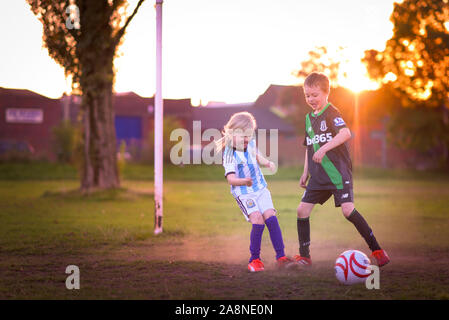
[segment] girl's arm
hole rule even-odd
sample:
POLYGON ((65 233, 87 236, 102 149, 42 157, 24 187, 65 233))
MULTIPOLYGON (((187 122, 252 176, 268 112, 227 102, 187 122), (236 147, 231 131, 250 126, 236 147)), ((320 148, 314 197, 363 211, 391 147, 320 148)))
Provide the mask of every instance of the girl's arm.
POLYGON ((229 184, 235 186, 251 186, 252 184, 252 179, 250 178, 237 178, 235 174, 233 173, 231 173, 226 176, 226 177, 229 184))
POLYGON ((258 151, 256 154, 256 158, 259 164, 265 167, 268 167, 273 173, 276 169, 276 165, 271 161, 267 159, 261 155, 260 155, 258 151))

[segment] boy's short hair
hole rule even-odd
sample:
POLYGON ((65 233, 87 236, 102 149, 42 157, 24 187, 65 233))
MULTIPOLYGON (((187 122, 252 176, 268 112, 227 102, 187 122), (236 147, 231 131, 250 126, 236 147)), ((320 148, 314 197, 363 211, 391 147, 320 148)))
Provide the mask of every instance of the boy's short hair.
POLYGON ((305 78, 304 85, 305 86, 311 87, 318 86, 323 92, 328 93, 330 92, 330 82, 328 77, 324 73, 318 72, 312 72, 305 78))

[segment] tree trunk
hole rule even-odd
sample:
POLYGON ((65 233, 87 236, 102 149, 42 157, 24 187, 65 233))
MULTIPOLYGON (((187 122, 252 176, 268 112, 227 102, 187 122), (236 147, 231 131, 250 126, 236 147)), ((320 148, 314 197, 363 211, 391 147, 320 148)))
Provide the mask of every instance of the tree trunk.
POLYGON ((83 169, 81 181, 81 189, 86 192, 96 189, 101 189, 118 188, 120 185, 117 161, 117 155, 115 129, 114 121, 115 113, 113 109, 112 92, 112 78, 113 80, 112 68, 113 54, 108 55, 106 54, 101 58, 91 62, 89 69, 95 71, 84 78, 86 79, 81 79, 83 95, 83 124, 84 128, 83 133, 84 146, 83 169))
MULTIPOLYGON (((447 133, 443 138, 444 139, 443 144, 443 156, 444 164, 446 168, 449 168, 449 137, 447 137, 447 133)), ((443 119, 443 124, 446 130, 444 131, 448 132, 449 130, 449 98, 442 107, 443 119)))

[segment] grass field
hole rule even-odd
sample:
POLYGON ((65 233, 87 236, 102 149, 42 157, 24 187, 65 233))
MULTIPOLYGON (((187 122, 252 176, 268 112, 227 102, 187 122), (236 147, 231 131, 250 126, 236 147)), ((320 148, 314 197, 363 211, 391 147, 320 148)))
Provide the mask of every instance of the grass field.
MULTIPOLYGON (((72 168, 47 164, 0 164, 0 299, 449 299, 449 177, 445 175, 395 171, 363 170, 355 175, 355 205, 371 225, 380 243, 388 252, 393 262, 381 269, 380 290, 367 290, 364 285, 346 286, 337 284, 332 266, 339 253, 350 248, 370 252, 355 229, 333 205, 333 200, 315 208, 311 218, 311 251, 315 266, 309 270, 277 271, 274 265, 274 252, 266 229, 263 238, 262 255, 267 271, 255 274, 247 272, 250 224, 244 220, 223 178, 221 167, 167 167, 164 202, 164 234, 153 236, 152 168, 142 166, 128 166, 123 173, 123 189, 82 196, 77 191, 76 171, 72 168), (67 290, 65 268, 73 264, 80 268, 81 290, 67 290)), ((295 209, 302 193, 296 180, 299 168, 285 168, 268 180, 283 232, 287 254, 294 255, 298 251, 295 209)))

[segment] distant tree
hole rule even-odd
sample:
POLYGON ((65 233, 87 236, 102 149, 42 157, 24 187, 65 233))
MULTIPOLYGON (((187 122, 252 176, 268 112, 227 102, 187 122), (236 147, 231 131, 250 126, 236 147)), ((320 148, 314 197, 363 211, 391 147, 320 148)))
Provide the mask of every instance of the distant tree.
POLYGON ((297 134, 303 134, 305 126, 305 115, 310 111, 308 106, 305 101, 303 90, 301 87, 285 87, 279 92, 278 101, 276 101, 277 108, 279 108, 281 112, 279 115, 283 117, 286 121, 293 125, 296 130, 297 134))
POLYGON ((76 150, 76 145, 77 127, 71 124, 71 122, 67 120, 60 122, 57 126, 55 126, 51 129, 52 135, 52 146, 53 150, 56 155, 58 161, 62 163, 67 163, 72 162, 74 157, 74 153, 76 150))
MULTIPOLYGON (((332 88, 330 95, 330 100, 339 107, 348 108, 353 108, 353 94, 348 90, 339 86, 338 80, 347 76, 341 67, 342 63, 346 62, 344 55, 344 47, 339 47, 334 51, 330 52, 328 48, 324 46, 318 46, 308 52, 308 58, 300 63, 301 65, 300 69, 293 72, 293 75, 299 79, 299 83, 302 84, 307 76, 312 72, 323 72, 329 77, 332 88)), ((295 88, 287 87, 280 92, 278 104, 288 116, 286 119, 296 127, 298 134, 303 134, 305 125, 305 115, 312 109, 306 104, 304 94, 301 87, 295 88)))
POLYGON ((374 50, 366 50, 364 61, 367 65, 370 77, 384 83, 389 82, 401 98, 402 105, 406 107, 414 107, 406 114, 402 112, 400 116, 392 117, 392 128, 396 127, 397 142, 410 149, 417 149, 422 142, 428 149, 439 145, 443 147, 443 156, 447 165, 449 165, 449 69, 449 9, 448 0, 435 0, 431 1, 417 0, 406 0, 400 3, 395 3, 393 12, 390 18, 394 25, 393 36, 387 41, 385 50, 381 52, 374 50), (411 121, 415 124, 405 125, 405 121, 411 121), (426 137, 426 142, 422 141, 422 137, 426 137), (399 137, 408 137, 403 139, 399 137))
POLYGON ((117 163, 117 156, 113 106, 112 102, 114 75, 113 61, 127 27, 138 11, 144 0, 140 0, 130 16, 125 13, 129 3, 124 0, 27 0, 33 12, 43 24, 43 42, 51 57, 64 68, 66 76, 72 78, 73 91, 82 95, 83 131, 83 160, 81 178, 81 188, 85 191, 95 188, 117 188, 120 184, 117 163))
POLYGON ((338 79, 342 76, 341 74, 340 65, 342 61, 337 59, 337 55, 341 53, 345 48, 339 47, 336 53, 329 54, 329 49, 324 46, 319 46, 321 47, 316 47, 308 53, 309 57, 308 59, 301 62, 301 68, 297 71, 294 72, 294 75, 299 78, 302 83, 310 72, 322 72, 326 74, 329 78, 332 86, 336 87, 338 84, 338 79))
MULTIPOLYGON (((177 118, 173 116, 164 116, 163 125, 163 142, 164 140, 163 148, 163 159, 165 163, 171 163, 170 153, 172 149, 179 141, 171 141, 170 138, 173 131, 181 128, 185 129, 183 123, 177 118)), ((153 164, 154 162, 154 143, 155 139, 154 132, 154 126, 149 133, 147 139, 147 145, 145 146, 145 150, 144 161, 153 164)), ((190 147, 189 145, 185 145, 186 148, 190 147)))

